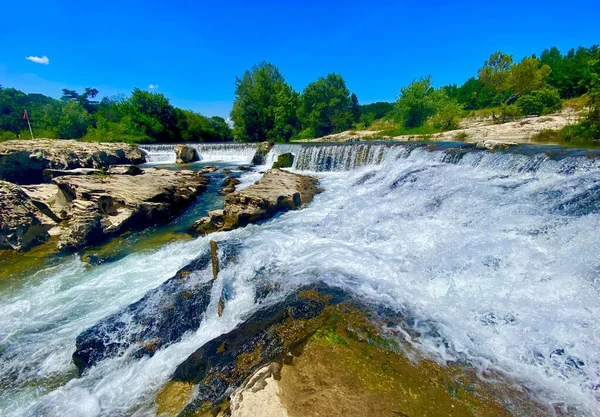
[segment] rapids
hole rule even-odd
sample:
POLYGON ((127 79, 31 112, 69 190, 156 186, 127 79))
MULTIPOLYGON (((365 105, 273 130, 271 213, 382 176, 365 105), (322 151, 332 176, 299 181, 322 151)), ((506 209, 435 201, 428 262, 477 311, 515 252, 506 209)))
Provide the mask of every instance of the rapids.
MULTIPOLYGON (((216 143, 218 144, 198 144, 188 143, 196 149, 202 162, 228 162, 242 164, 250 164, 256 151, 256 145, 252 144, 216 143)), ((139 145, 139 147, 145 155, 146 159, 148 163, 175 163, 176 157, 174 148, 176 144, 150 144, 146 145, 139 145)))
MULTIPOLYGON (((541 400, 576 416, 600 416, 600 235, 600 159, 581 156, 578 152, 543 152, 526 148, 509 152, 489 153, 472 149, 456 152, 448 144, 430 148, 418 145, 363 144, 359 145, 276 145, 267 160, 272 162, 280 152, 295 153, 294 170, 318 173, 325 191, 303 210, 287 213, 262 224, 209 236, 212 240, 239 240, 240 249, 235 261, 222 270, 212 290, 211 306, 199 329, 150 357, 105 359, 78 379, 71 358, 77 335, 103 318, 140 299, 145 292, 161 284, 208 247, 208 238, 169 244, 156 250, 134 253, 116 261, 89 268, 75 256, 67 257, 58 265, 24 278, 23 285, 11 286, 0 294, 0 416, 154 416, 153 397, 179 364, 205 342, 232 329, 259 307, 254 302, 255 284, 262 280, 279 281, 286 290, 320 280, 349 290, 366 299, 396 308, 409 318, 403 333, 406 340, 426 355, 441 361, 465 360, 480 369, 483 378, 499 372, 529 389, 541 400), (215 305, 224 287, 228 296, 223 317, 217 317, 215 305)), ((250 172, 244 185, 258 174, 250 172)), ((207 269, 200 279, 211 279, 207 269)))

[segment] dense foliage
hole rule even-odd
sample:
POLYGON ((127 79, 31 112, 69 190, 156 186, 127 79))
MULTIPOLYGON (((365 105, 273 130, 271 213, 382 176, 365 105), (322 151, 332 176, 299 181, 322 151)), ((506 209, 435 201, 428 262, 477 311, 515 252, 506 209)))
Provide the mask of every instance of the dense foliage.
POLYGON ((99 93, 97 89, 87 88, 80 94, 73 90, 63 90, 62 99, 58 100, 39 94, 26 94, 13 88, 0 88, 0 139, 29 138, 30 134, 23 114, 26 108, 35 137, 75 139, 112 142, 116 141, 137 142, 227 141, 233 138, 231 130, 224 119, 219 117, 208 118, 194 112, 175 108, 163 94, 134 89, 130 97, 119 99, 104 98, 101 102, 93 100, 99 93))
POLYGON ((65 89, 60 101, 38 94, 27 94, 12 88, 0 88, 0 139, 28 136, 27 124, 23 118, 23 110, 27 109, 36 137, 82 138, 87 140, 145 142, 225 141, 235 139, 239 141, 288 141, 293 138, 317 137, 352 129, 384 127, 399 132, 434 132, 456 128, 461 118, 471 111, 485 110, 499 123, 527 115, 549 114, 560 110, 564 99, 581 98, 587 113, 580 127, 565 130, 569 137, 575 135, 600 138, 600 50, 598 46, 573 48, 564 55, 555 47, 543 51, 540 56, 533 55, 516 62, 511 55, 499 51, 492 54, 474 76, 459 86, 454 84, 435 89, 430 76, 418 78, 401 89, 396 103, 381 102, 361 105, 356 94, 351 93, 341 75, 333 72, 307 85, 302 92, 295 91, 286 81, 276 66, 266 62, 258 63, 235 81, 235 96, 231 116, 234 125, 233 132, 221 117, 208 118, 193 112, 175 108, 164 95, 135 89, 128 98, 96 100, 98 90, 88 87, 81 93, 65 89))

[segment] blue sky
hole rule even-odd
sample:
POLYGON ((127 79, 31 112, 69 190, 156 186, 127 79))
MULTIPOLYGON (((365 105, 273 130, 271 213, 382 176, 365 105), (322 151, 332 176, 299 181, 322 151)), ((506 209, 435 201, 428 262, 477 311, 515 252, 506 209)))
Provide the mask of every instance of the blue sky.
POLYGON ((339 72, 362 103, 394 100, 401 87, 420 75, 432 74, 436 85, 461 83, 474 74, 491 52, 500 50, 514 55, 517 59, 556 44, 564 53, 571 47, 600 43, 600 1, 444 1, 285 1, 205 1, 149 0, 145 1, 31 0, 24 2, 6 0, 0 4, 0 84, 59 97, 62 88, 82 89, 87 86, 98 88, 102 95, 128 94, 133 87, 148 88, 151 84, 170 98, 173 104, 209 115, 228 115, 234 95, 234 80, 255 63, 265 60, 277 65, 288 82, 299 91, 312 81, 331 72, 339 72), (25 60, 27 56, 48 57, 48 65, 25 60))

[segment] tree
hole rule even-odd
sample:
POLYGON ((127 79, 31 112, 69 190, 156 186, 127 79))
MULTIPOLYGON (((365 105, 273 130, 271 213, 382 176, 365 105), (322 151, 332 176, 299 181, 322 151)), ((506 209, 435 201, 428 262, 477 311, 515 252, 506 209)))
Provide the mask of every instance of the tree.
POLYGON ((394 103, 384 102, 378 102, 369 104, 365 105, 360 105, 360 110, 361 114, 360 119, 360 123, 364 124, 367 127, 371 125, 375 120, 380 119, 386 116, 393 111, 394 107, 394 103))
POLYGON ((422 126, 428 118, 435 114, 435 108, 433 104, 432 95, 434 91, 431 80, 431 75, 413 80, 410 85, 401 88, 401 92, 396 104, 397 113, 401 120, 404 127, 413 128, 422 126))
POLYGON ((132 122, 136 125, 138 130, 154 141, 161 142, 177 142, 182 140, 181 131, 178 125, 178 114, 165 96, 161 93, 153 93, 142 90, 138 88, 134 88, 131 96, 121 104, 121 109, 123 117, 129 117, 132 122))
POLYGON ((321 77, 316 81, 309 84, 304 90, 301 96, 300 101, 299 117, 303 127, 306 131, 308 135, 318 137, 345 130, 352 126, 352 116, 350 94, 342 77, 338 74, 334 73, 330 73, 325 77, 321 77))
POLYGON ((546 114, 558 111, 561 109, 561 100, 557 89, 548 86, 538 90, 533 91, 518 98, 515 104, 520 109, 522 114, 527 115, 537 114, 538 115, 546 114))
POLYGON ((524 58, 519 64, 513 64, 512 56, 500 52, 496 52, 485 62, 483 67, 479 71, 479 80, 499 93, 506 93, 506 97, 502 102, 503 105, 507 105, 515 100, 524 93, 532 91, 541 87, 544 83, 545 78, 550 74, 550 67, 541 63, 535 58, 524 58))
POLYGON ((235 97, 230 116, 234 123, 233 133, 236 140, 256 142, 265 141, 284 141, 289 139, 296 130, 294 126, 298 124, 296 118, 297 97, 291 87, 287 84, 276 66, 270 63, 262 62, 247 70, 241 78, 236 78, 235 85, 235 97))
POLYGON ((88 129, 92 124, 92 119, 90 115, 80 103, 76 102, 69 102, 63 106, 63 114, 58 123, 57 128, 59 137, 65 139, 81 138, 85 135, 88 129))
POLYGON ((354 123, 358 123, 360 118, 361 112, 359 103, 357 95, 354 93, 352 93, 350 98, 351 100, 351 108, 352 120, 354 123))

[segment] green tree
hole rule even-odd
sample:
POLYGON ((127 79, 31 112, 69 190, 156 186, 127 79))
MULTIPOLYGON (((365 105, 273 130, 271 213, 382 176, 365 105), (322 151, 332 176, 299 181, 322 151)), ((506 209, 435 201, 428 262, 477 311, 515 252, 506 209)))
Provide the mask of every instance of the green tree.
POLYGON ((235 98, 230 116, 234 124, 233 134, 236 140, 256 142, 265 141, 282 141, 291 138, 290 130, 295 132, 293 125, 297 125, 295 108, 297 101, 290 86, 286 84, 284 78, 274 64, 262 62, 247 70, 241 78, 236 78, 235 85, 235 98))
POLYGON ((82 138, 86 133, 89 127, 91 127, 93 119, 81 104, 77 102, 68 102, 62 108, 63 112, 62 116, 58 122, 57 129, 59 137, 65 139, 73 139, 82 138))
POLYGON ((480 81, 494 90, 499 93, 505 93, 506 98, 501 102, 504 106, 514 101, 523 94, 540 88, 551 71, 549 66, 541 64, 536 58, 524 58, 519 64, 514 64, 511 56, 500 52, 496 52, 490 56, 478 73, 480 81))
POLYGON ((561 109, 561 101, 559 93, 557 89, 552 87, 547 86, 539 90, 532 91, 531 93, 525 94, 518 98, 515 104, 521 110, 522 114, 529 115, 535 114, 539 115, 546 114, 558 111, 561 109))
POLYGON ((142 133, 153 141, 160 142, 178 142, 183 140, 179 126, 179 114, 164 95, 160 93, 152 93, 136 88, 132 92, 131 96, 121 104, 121 113, 123 117, 129 117, 132 122, 137 126, 137 130, 142 133))
POLYGON ((401 88, 401 92, 396 104, 397 114, 405 128, 413 128, 423 126, 427 119, 435 114, 435 109, 433 97, 434 89, 431 80, 431 75, 413 80, 411 84, 401 88))
POLYGON ((353 115, 352 116, 350 94, 342 77, 339 74, 331 73, 325 77, 321 77, 316 81, 309 84, 304 90, 301 96, 300 101, 299 117, 303 128, 308 134, 317 137, 324 136, 336 132, 340 132, 351 127, 353 115))
POLYGON ((358 123, 360 119, 361 113, 361 111, 357 95, 354 93, 352 93, 350 98, 351 100, 351 108, 352 120, 354 123, 358 123))

